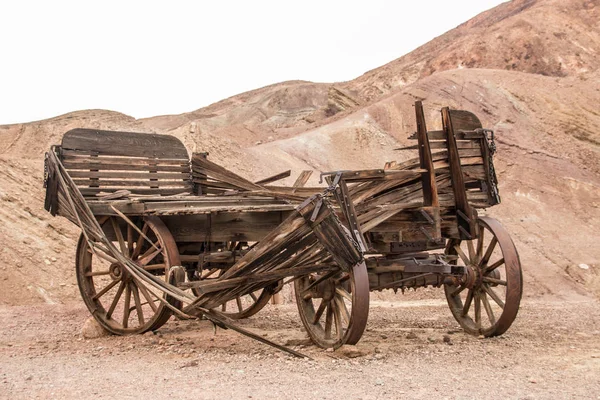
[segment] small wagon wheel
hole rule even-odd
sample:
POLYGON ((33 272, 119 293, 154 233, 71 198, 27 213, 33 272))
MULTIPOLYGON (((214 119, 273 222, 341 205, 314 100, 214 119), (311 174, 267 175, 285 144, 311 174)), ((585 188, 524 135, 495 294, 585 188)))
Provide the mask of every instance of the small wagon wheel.
MULTIPOLYGON (((267 305, 272 296, 275 291, 277 285, 259 289, 247 294, 237 296, 233 299, 221 305, 218 309, 223 314, 232 319, 243 319, 248 318, 254 315, 267 305)), ((195 277, 188 275, 191 280, 200 280, 218 277, 224 270, 215 268, 203 271, 201 275, 195 277)), ((240 242, 230 241, 225 244, 225 249, 234 249, 246 242, 240 242)), ((195 295, 199 297, 199 293, 196 289, 192 289, 195 295)))
POLYGON ((497 220, 482 216, 478 221, 479 237, 470 241, 450 240, 446 248, 446 254, 455 257, 450 262, 457 265, 466 266, 467 274, 462 285, 445 285, 445 292, 452 314, 466 332, 475 335, 482 335, 486 337, 501 335, 509 328, 517 315, 522 294, 522 271, 518 253, 508 233, 497 220))
MULTIPOLYGON (((76 262, 76 273, 80 292, 87 307, 99 323, 111 333, 120 335, 146 332, 157 329, 169 319, 172 311, 158 299, 165 294, 135 280, 120 263, 110 260, 110 256, 93 253, 82 234, 78 242, 76 262)), ((158 217, 147 217, 135 220, 136 225, 146 238, 119 217, 100 217, 99 222, 106 235, 125 256, 154 275, 166 277, 171 266, 180 265, 179 256, 176 244, 168 229, 158 217)), ((174 307, 179 307, 178 302, 168 297, 166 298, 174 307)))
POLYGON ((369 284, 366 265, 364 262, 356 265, 350 272, 335 271, 330 273, 310 274, 297 279, 294 284, 296 300, 302 322, 313 342, 320 347, 336 349, 345 344, 356 344, 360 339, 367 324, 369 305, 369 284))

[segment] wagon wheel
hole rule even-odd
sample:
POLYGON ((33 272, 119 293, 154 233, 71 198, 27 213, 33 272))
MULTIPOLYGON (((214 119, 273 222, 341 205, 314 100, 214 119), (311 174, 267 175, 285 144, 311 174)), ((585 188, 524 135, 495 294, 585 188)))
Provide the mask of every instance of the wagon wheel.
MULTIPOLYGON (((157 329, 169 319, 172 311, 158 299, 164 293, 136 281, 119 262, 108 262, 105 254, 101 257, 92 253, 82 234, 77 246, 76 273, 80 292, 87 307, 99 323, 111 333, 120 335, 146 332, 157 329)), ((137 226, 153 244, 143 237, 134 228, 118 217, 100 217, 99 222, 106 235, 121 252, 125 256, 154 275, 166 277, 171 266, 180 265, 179 255, 176 244, 168 229, 158 217, 147 217, 136 221, 137 226)), ((176 307, 180 306, 176 300, 167 297, 168 302, 176 307)))
POLYGON ((330 273, 316 273, 303 276, 295 281, 295 290, 296 300, 302 322, 313 342, 320 347, 336 349, 345 344, 355 344, 359 341, 366 326, 369 307, 369 284, 366 266, 364 262, 356 265, 350 272, 335 271, 330 273))
MULTIPOLYGON (((267 305, 278 285, 274 285, 265 288, 261 288, 248 294, 240 295, 218 307, 219 311, 231 319, 243 319, 248 318, 254 315, 267 305)), ((204 271, 200 277, 187 276, 192 280, 215 278, 219 276, 224 270, 215 268, 210 270, 204 271)), ((240 242, 227 242, 225 248, 230 249, 234 249, 240 242)), ((200 294, 196 288, 192 289, 194 295, 199 296, 200 294)))
POLYGON ((451 263, 468 267, 464 283, 460 285, 445 285, 445 292, 452 314, 466 332, 475 335, 482 335, 486 337, 501 335, 509 328, 517 315, 522 294, 522 271, 518 253, 508 233, 497 220, 482 216, 478 221, 479 237, 470 241, 450 240, 446 248, 446 254, 457 257, 451 263))

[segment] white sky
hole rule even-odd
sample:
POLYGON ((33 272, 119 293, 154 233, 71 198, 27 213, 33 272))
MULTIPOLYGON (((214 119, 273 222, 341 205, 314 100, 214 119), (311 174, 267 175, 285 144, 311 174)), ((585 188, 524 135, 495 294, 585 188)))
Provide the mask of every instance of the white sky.
POLYGON ((0 1, 0 124, 39 120, 77 110, 98 108, 118 111, 138 118, 191 111, 236 94, 281 81, 298 79, 319 82, 331 82, 349 80, 397 58, 485 10, 500 4, 503 0, 337 1, 265 1, 259 0, 237 1, 37 1, 0 1))

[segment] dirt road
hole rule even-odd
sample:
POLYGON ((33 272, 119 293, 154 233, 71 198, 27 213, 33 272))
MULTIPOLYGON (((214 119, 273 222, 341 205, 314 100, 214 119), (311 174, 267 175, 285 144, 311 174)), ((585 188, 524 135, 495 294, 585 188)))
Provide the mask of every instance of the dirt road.
POLYGON ((85 398, 114 399, 180 398, 211 399, 234 398, 287 399, 320 398, 329 399, 424 398, 447 399, 516 398, 521 399, 600 398, 600 309, 598 301, 525 300, 515 325, 500 338, 482 339, 462 334, 442 300, 407 300, 400 296, 396 302, 373 301, 367 331, 358 346, 348 346, 335 352, 325 351, 314 347, 306 340, 294 305, 269 306, 255 317, 241 323, 245 327, 262 333, 269 339, 291 346, 315 360, 297 359, 229 331, 215 330, 209 322, 171 320, 155 334, 127 337, 110 336, 94 339, 82 339, 80 329, 89 314, 81 304, 14 307, 0 306, 0 397, 13 399, 56 398, 78 399, 85 398))

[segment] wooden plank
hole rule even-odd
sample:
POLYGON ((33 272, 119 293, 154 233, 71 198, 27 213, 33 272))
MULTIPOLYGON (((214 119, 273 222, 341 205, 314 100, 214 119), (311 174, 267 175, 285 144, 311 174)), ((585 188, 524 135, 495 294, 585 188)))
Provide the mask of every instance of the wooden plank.
POLYGON ((68 131, 64 136, 62 142, 62 148, 67 149, 89 151, 97 152, 99 154, 108 154, 118 156, 145 157, 156 158, 189 158, 186 148, 180 140, 172 136, 146 133, 122 132, 78 128, 68 131))
MULTIPOLYGON (((138 194, 161 195, 173 195, 185 193, 189 193, 191 190, 184 188, 147 188, 133 187, 131 188, 126 188, 133 194, 138 194)), ((111 193, 117 190, 117 188, 113 189, 107 188, 81 187, 80 191, 84 196, 91 197, 95 197, 96 194, 104 192, 107 193, 111 193)))
POLYGON ((242 189, 251 190, 263 190, 264 188, 226 169, 221 166, 210 161, 203 156, 195 153, 192 158, 192 171, 202 173, 210 177, 235 185, 242 189))
POLYGON ((180 187, 191 188, 191 183, 187 180, 158 180, 154 181, 146 180, 148 181, 130 180, 117 180, 101 179, 97 180, 87 179, 73 179, 74 183, 79 186, 108 187, 136 187, 140 186, 145 187, 180 187))
POLYGON ((291 174, 291 170, 288 170, 272 176, 255 182, 255 183, 259 185, 273 182, 289 177, 291 174))
POLYGON ((422 101, 416 101, 415 105, 417 128, 418 144, 419 148, 420 168, 426 171, 422 175, 422 185, 424 201, 424 205, 437 207, 439 205, 437 189, 430 145, 427 135, 426 123, 423 110, 422 101))
POLYGON ((296 180, 293 185, 294 188, 300 188, 305 186, 313 172, 312 170, 303 170, 296 180))
POLYGON ((69 170, 75 170, 79 169, 84 170, 93 170, 110 171, 114 170, 119 171, 148 171, 152 168, 157 171, 162 172, 185 172, 189 173, 190 169, 188 165, 155 165, 151 167, 149 164, 134 164, 87 162, 73 162, 64 160, 63 163, 64 167, 69 170))
POLYGON ((352 182, 366 180, 391 180, 411 178, 418 178, 423 173, 428 171, 423 169, 403 170, 387 169, 389 170, 379 169, 373 169, 369 170, 364 170, 346 171, 341 174, 342 179, 348 182, 352 182))
MULTIPOLYGON (((467 198, 463 173, 461 166, 461 160, 458 153, 458 149, 456 145, 455 132, 451 115, 452 115, 448 107, 442 108, 442 120, 444 128, 447 134, 448 156, 450 173, 451 177, 452 185, 457 212, 457 216, 463 214, 467 218, 459 217, 457 219, 459 226, 463 228, 465 233, 461 235, 463 239, 472 239, 475 235, 475 223, 471 209, 467 198)), ((463 114, 457 114, 462 118, 463 114)))
POLYGON ((78 163, 97 162, 109 164, 116 163, 116 164, 139 165, 147 165, 151 162, 155 164, 169 166, 189 166, 190 160, 186 158, 178 158, 172 159, 163 158, 163 159, 144 157, 137 157, 133 156, 129 157, 125 157, 108 155, 100 155, 96 153, 64 149, 61 149, 62 161, 64 165, 65 160, 72 163, 78 163))
POLYGON ((151 172, 106 172, 108 171, 101 172, 97 172, 76 170, 67 171, 72 178, 104 178, 111 179, 109 178, 134 179, 140 180, 147 179, 176 179, 189 180, 190 174, 188 173, 165 173, 159 172, 155 173, 151 172))

